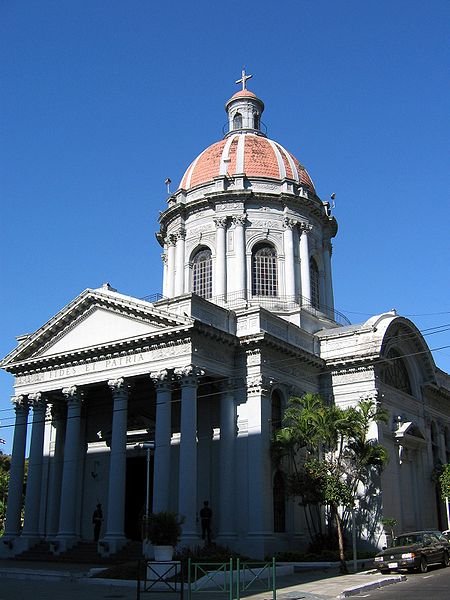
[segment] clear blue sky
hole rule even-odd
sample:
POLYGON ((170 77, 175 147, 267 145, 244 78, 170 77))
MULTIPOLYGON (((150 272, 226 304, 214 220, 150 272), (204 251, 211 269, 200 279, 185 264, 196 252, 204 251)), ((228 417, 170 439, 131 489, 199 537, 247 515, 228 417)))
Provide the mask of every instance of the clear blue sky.
MULTIPOLYGON (((335 305, 355 323, 394 307, 415 321, 433 350, 436 363, 450 371, 449 206, 449 118, 448 41, 450 9, 449 0, 303 0, 244 2, 121 0, 0 0, 0 164, 1 232, 0 356, 14 348, 16 335, 34 331, 87 287, 97 287, 107 280, 121 292, 141 297, 161 290, 161 250, 155 239, 158 212, 166 207, 165 177, 171 177, 173 191, 191 160, 205 147, 221 138, 226 116, 223 103, 238 89, 234 84, 244 64, 254 76, 248 85, 266 104, 264 119, 270 137, 282 143, 306 166, 323 200, 335 191, 339 231, 333 246, 335 305)), ((10 452, 12 435, 12 376, 0 374, 0 435, 8 442, 1 449, 10 452)))

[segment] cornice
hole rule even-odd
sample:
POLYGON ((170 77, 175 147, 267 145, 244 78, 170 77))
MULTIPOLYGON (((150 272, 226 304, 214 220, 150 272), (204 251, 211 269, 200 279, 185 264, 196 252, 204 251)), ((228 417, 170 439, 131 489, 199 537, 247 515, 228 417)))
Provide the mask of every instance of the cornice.
POLYGON ((192 325, 163 330, 123 340, 116 341, 106 344, 78 349, 74 351, 51 356, 39 357, 22 361, 12 362, 3 368, 17 376, 46 370, 50 368, 62 368, 124 356, 129 356, 151 350, 161 349, 167 346, 183 344, 191 340, 192 325))
POLYGON ((43 350, 53 341, 60 338, 80 323, 80 317, 87 316, 96 308, 112 310, 114 313, 148 322, 150 319, 165 327, 180 327, 192 325, 193 319, 177 315, 173 316, 156 308, 150 303, 141 300, 119 295, 115 296, 101 291, 88 289, 83 292, 35 332, 29 336, 3 359, 1 363, 2 368, 9 370, 11 365, 26 362, 27 358, 38 348, 43 350), (16 361, 16 357, 25 355, 25 360, 16 361))
POLYGON ((239 201, 243 203, 256 199, 265 201, 270 203, 281 204, 293 207, 297 210, 307 208, 311 214, 319 220, 321 225, 329 229, 330 237, 334 237, 337 232, 337 223, 335 217, 326 215, 322 201, 316 194, 291 194, 284 192, 270 192, 248 189, 240 190, 214 190, 207 192, 201 197, 183 202, 177 202, 171 205, 160 214, 159 221, 161 230, 157 235, 158 240, 164 233, 172 221, 179 216, 186 220, 190 214, 213 207, 218 204, 231 204, 239 201))
POLYGON ((267 332, 260 332, 239 338, 240 345, 245 350, 255 350, 259 346, 264 345, 268 347, 274 348, 297 358, 316 368, 321 370, 325 368, 325 361, 321 358, 311 353, 306 350, 278 338, 267 332))

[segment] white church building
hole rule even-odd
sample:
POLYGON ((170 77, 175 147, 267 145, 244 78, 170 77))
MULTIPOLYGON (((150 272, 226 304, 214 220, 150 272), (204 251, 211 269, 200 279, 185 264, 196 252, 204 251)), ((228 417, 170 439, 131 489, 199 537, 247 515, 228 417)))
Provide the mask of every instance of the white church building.
POLYGON ((397 518, 399 530, 446 527, 445 512, 432 477, 438 464, 450 462, 450 376, 437 368, 427 344, 413 322, 391 311, 354 325, 334 309, 331 254, 337 223, 329 203, 321 200, 307 171, 291 152, 267 136, 261 118, 265 104, 247 88, 248 75, 242 74, 239 91, 226 102, 228 133, 192 160, 161 216, 157 238, 163 253, 162 295, 157 299, 141 299, 122 294, 107 283, 97 289, 86 289, 33 334, 18 337, 18 345, 0 364, 14 379, 15 426, 3 552, 13 556, 43 541, 57 554, 93 537, 92 510, 101 502, 104 516, 98 549, 103 554, 114 554, 130 540, 140 539, 144 509, 175 511, 184 517, 181 545, 194 546, 202 543, 198 513, 205 499, 213 509, 213 541, 259 559, 278 551, 304 549, 309 541, 301 509, 285 493, 285 474, 271 462, 270 451, 272 432, 279 427, 289 396, 315 392, 345 408, 364 398, 375 398, 389 411, 390 423, 374 426, 374 434, 391 455, 377 490, 371 490, 361 507, 360 522, 371 515, 362 529, 370 544, 380 544, 380 518, 397 518), (28 474, 22 522, 22 499, 27 442, 29 446, 28 474))

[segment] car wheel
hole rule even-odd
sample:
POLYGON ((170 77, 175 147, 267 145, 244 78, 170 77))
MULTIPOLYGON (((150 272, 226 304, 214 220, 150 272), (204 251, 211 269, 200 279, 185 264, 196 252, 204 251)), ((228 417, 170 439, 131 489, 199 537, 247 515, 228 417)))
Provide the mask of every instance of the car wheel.
POLYGON ((426 573, 428 570, 428 566, 426 558, 423 556, 422 555, 420 563, 419 570, 422 573, 426 573))
POLYGON ((442 564, 444 568, 445 567, 448 567, 450 563, 450 560, 449 555, 447 551, 444 551, 442 564))

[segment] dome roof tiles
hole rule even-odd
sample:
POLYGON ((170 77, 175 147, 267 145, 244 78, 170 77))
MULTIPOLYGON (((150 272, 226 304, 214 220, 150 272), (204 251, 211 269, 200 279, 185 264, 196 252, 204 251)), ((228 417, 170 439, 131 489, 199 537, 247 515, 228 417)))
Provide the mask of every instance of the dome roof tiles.
MULTIPOLYGON (((247 178, 258 177, 279 180, 286 178, 291 179, 314 190, 314 186, 307 172, 301 165, 297 159, 278 143, 258 134, 246 132, 242 132, 229 135, 224 139, 208 147, 193 161, 186 171, 180 183, 180 188, 189 189, 210 182, 216 177, 222 175, 232 176, 244 173, 247 178)), ((248 93, 248 89, 237 93, 248 93)))

